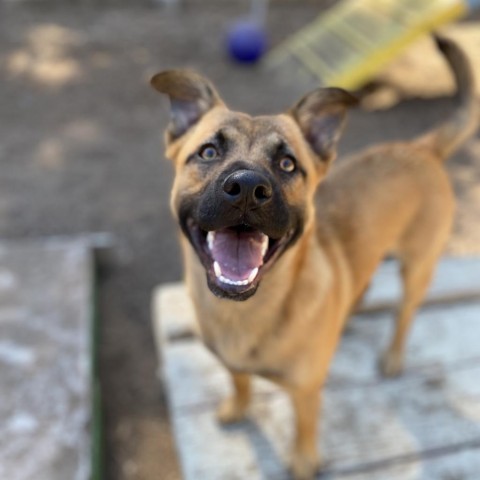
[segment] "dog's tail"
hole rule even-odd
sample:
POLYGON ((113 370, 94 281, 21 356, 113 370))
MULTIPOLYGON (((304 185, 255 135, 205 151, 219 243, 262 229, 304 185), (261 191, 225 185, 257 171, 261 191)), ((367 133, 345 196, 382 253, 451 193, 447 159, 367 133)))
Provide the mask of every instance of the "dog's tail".
POLYGON ((474 134, 477 128, 479 119, 479 115, 477 102, 475 98, 475 82, 473 73, 468 59, 462 49, 453 41, 437 35, 434 38, 438 48, 444 56, 454 76, 457 90, 457 108, 453 115, 447 121, 428 133, 420 139, 421 143, 425 143, 438 154, 441 159, 447 159, 465 141, 474 134))

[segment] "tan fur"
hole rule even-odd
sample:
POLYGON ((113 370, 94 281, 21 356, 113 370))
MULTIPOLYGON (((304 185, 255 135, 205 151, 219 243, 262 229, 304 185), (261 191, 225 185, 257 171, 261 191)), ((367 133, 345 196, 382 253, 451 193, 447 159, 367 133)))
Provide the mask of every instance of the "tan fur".
MULTIPOLYGON (((305 229, 300 239, 280 257, 261 282, 254 296, 241 303, 215 297, 208 288, 203 267, 189 242, 182 238, 187 287, 192 298, 204 341, 232 374, 233 395, 220 406, 218 416, 221 422, 238 421, 245 414, 250 397, 250 374, 260 375, 282 386, 291 397, 296 416, 296 433, 292 453, 292 471, 296 479, 311 479, 320 464, 316 446, 316 419, 320 404, 319 391, 325 381, 330 363, 349 313, 364 291, 382 258, 389 252, 395 252, 400 260, 404 294, 397 316, 397 330, 380 366, 386 375, 396 375, 401 372, 405 339, 414 312, 424 296, 436 262, 444 246, 451 227, 454 209, 453 193, 434 141, 427 136, 413 142, 388 144, 371 148, 342 163, 326 176, 332 153, 326 152, 327 161, 320 161, 306 142, 300 120, 290 113, 271 117, 261 117, 293 146, 298 160, 307 173, 307 181, 284 186, 284 192, 290 205, 303 206, 306 212, 305 229)), ((245 158, 254 163, 266 161, 261 156, 261 145, 269 139, 260 135, 258 144, 253 141, 259 120, 246 115, 231 112, 217 99, 215 105, 186 133, 169 142, 167 154, 175 163, 176 176, 172 194, 172 209, 176 213, 181 199, 197 194, 211 178, 203 178, 195 169, 186 167, 186 159, 199 145, 229 119, 236 118, 251 135, 236 138, 245 158)), ((442 143, 442 152, 451 150, 442 143)), ((452 142, 458 146, 458 139, 452 137, 452 142)))

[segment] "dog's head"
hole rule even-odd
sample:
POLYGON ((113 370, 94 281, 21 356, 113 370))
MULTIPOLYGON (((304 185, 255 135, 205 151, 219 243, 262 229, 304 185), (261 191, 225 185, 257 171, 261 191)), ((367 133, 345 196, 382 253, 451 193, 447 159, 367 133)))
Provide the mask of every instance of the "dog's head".
POLYGON ((335 150, 344 122, 347 107, 357 102, 353 96, 339 88, 319 89, 306 96, 283 115, 254 117, 229 110, 209 81, 193 72, 182 70, 161 72, 152 78, 151 83, 155 89, 169 96, 171 104, 171 119, 166 135, 167 155, 175 164, 176 175, 172 192, 171 204, 182 230, 194 249, 205 269, 209 288, 216 296, 237 300, 245 300, 254 294, 262 278, 288 248, 292 246, 312 223, 314 211, 313 198, 316 187, 326 172, 335 155, 335 150))

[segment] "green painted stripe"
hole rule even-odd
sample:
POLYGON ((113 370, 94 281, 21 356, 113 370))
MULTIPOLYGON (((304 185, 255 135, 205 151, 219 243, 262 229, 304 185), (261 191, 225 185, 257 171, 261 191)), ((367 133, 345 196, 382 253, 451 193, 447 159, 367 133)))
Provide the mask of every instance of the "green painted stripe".
POLYGON ((99 377, 99 355, 98 351, 99 347, 100 330, 99 307, 99 291, 97 273, 97 267, 93 250, 90 252, 91 264, 91 294, 90 292, 91 304, 90 345, 91 351, 91 410, 92 414, 91 429, 91 480, 104 480, 104 442, 103 427, 102 396, 101 385, 99 377))

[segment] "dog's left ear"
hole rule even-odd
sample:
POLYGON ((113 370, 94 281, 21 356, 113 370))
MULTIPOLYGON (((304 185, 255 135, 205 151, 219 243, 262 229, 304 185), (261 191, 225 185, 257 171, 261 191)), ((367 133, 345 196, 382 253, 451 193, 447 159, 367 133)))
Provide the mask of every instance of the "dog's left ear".
POLYGON ((346 118, 346 112, 348 108, 358 104, 358 99, 348 92, 342 89, 336 88, 322 88, 314 91, 304 97, 292 108, 287 113, 293 117, 299 126, 305 138, 316 155, 324 162, 328 162, 335 156, 337 144, 343 130, 346 118))
POLYGON ((171 105, 171 119, 167 134, 169 142, 175 140, 185 133, 200 120, 202 116, 215 106, 224 105, 219 95, 209 81, 197 73, 190 70, 178 69, 180 70, 171 70, 158 73, 151 78, 150 83, 154 89, 169 96, 171 105))

